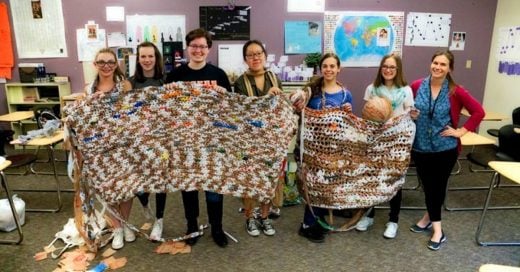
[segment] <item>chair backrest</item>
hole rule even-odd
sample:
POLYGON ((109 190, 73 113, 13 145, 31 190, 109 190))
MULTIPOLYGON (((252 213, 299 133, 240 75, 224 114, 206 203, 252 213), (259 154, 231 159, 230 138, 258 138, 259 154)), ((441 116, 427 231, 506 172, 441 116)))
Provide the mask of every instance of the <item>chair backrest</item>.
POLYGON ((519 126, 511 125, 506 125, 500 128, 498 138, 499 142, 498 148, 499 152, 505 153, 507 155, 512 158, 516 161, 520 161, 520 134, 515 132, 514 128, 519 126))
POLYGON ((52 120, 59 120, 59 119, 54 113, 52 110, 45 108, 40 108, 42 109, 38 109, 35 113, 35 117, 37 122, 38 129, 42 129, 47 121, 52 120))
POLYGON ((520 107, 518 107, 514 109, 512 113, 512 123, 515 125, 520 125, 520 107))

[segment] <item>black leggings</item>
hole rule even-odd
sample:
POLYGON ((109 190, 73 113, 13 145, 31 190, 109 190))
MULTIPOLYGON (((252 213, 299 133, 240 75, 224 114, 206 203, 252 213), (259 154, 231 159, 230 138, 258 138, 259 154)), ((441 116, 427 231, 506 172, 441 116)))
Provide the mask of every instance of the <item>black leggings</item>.
MULTIPOLYGON (((164 214, 165 207, 166 201, 166 193, 156 193, 156 218, 159 219, 163 218, 164 214)), ((137 196, 139 200, 143 206, 147 206, 149 202, 149 197, 150 193, 143 193, 141 194, 137 194, 137 196)))
MULTIPOLYGON (((398 223, 400 210, 401 209, 402 193, 402 189, 400 189, 393 198, 389 201, 390 207, 389 218, 389 222, 391 222, 398 223)), ((374 218, 375 214, 375 208, 372 208, 372 209, 367 216, 367 217, 372 218, 374 218)))
POLYGON ((448 180, 458 157, 458 152, 456 148, 450 150, 432 153, 423 153, 412 151, 412 158, 416 166, 418 176, 422 184, 424 190, 426 207, 431 221, 434 222, 441 221, 441 210, 445 199, 448 180))

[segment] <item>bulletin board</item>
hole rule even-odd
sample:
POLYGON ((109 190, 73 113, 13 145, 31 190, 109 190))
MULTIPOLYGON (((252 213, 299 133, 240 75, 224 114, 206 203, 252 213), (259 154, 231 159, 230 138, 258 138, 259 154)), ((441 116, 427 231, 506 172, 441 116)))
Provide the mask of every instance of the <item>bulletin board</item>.
POLYGON ((17 50, 19 58, 64 58, 68 57, 66 44, 63 13, 61 0, 48 0, 44 1, 10 1, 11 10, 17 50))
POLYGON ((407 17, 406 34, 405 45, 410 46, 419 46, 442 47, 448 47, 450 39, 451 14, 433 13, 410 12, 407 17))
POLYGON ((212 36, 213 40, 250 40, 250 17, 251 7, 247 6, 235 6, 231 8, 227 6, 199 6, 200 23, 200 27, 206 29, 212 36))

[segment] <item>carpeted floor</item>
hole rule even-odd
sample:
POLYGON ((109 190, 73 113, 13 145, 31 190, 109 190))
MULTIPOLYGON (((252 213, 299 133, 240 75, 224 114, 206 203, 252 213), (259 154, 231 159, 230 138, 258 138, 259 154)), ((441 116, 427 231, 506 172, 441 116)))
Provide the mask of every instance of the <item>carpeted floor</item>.
MULTIPOLYGON (((135 242, 127 244, 114 255, 128 258, 128 264, 118 271, 334 271, 475 271, 483 264, 490 263, 519 266, 520 256, 520 247, 480 247, 475 242, 475 232, 481 211, 443 211, 443 225, 448 241, 437 253, 426 248, 428 234, 416 234, 409 231, 409 226, 421 217, 424 210, 401 210, 397 239, 389 240, 382 236, 387 220, 388 209, 376 210, 375 224, 366 232, 351 231, 346 233, 334 233, 327 235, 325 243, 314 244, 299 236, 297 231, 303 214, 303 205, 282 208, 282 217, 274 222, 277 233, 272 237, 265 236, 249 237, 245 230, 245 220, 238 210, 241 205, 240 199, 225 196, 224 229, 238 239, 238 243, 230 242, 229 247, 222 249, 215 245, 209 234, 205 234, 193 248, 191 254, 173 255, 159 255, 153 252, 158 245, 139 237, 135 242)), ((26 222, 23 228, 24 240, 20 245, 0 245, 0 271, 52 271, 59 265, 57 260, 47 259, 37 263, 32 256, 52 241, 56 232, 62 229, 68 218, 72 216, 72 193, 64 192, 62 196, 64 202, 63 209, 57 213, 26 213, 26 222)), ((483 235, 483 239, 495 239, 520 240, 520 211, 516 210, 489 211, 483 235)), ((168 194, 165 216, 164 236, 171 238, 179 236, 185 232, 184 216, 179 192, 168 194)), ((449 207, 482 205, 487 191, 450 191, 447 200, 449 207)), ((17 176, 8 174, 7 178, 11 188, 45 188, 52 183, 52 176, 38 175, 17 176)), ((468 169, 467 161, 462 161, 462 173, 451 178, 450 185, 457 186, 474 184, 488 186, 491 173, 471 173, 468 169)), ((37 193, 17 192, 29 207, 43 206, 50 207, 55 203, 53 193, 37 193)), ((499 189, 494 196, 493 204, 520 204, 520 189, 499 189)), ((423 206, 423 195, 420 190, 405 190, 403 198, 403 206, 423 206)), ((145 221, 139 201, 135 200, 130 222, 140 227, 145 221)), ((200 194, 201 204, 199 223, 204 225, 207 221, 203 194, 200 194)), ((16 238, 16 231, 0 234, 0 239, 16 238)), ((71 184, 65 176, 59 176, 63 187, 72 188, 71 184)), ((417 182, 415 177, 409 176, 406 187, 413 187, 417 182)), ((346 219, 336 216, 334 224, 339 225, 346 219)), ((60 162, 58 170, 64 172, 66 167, 60 162)), ((102 258, 98 255, 92 264, 97 264, 102 258)), ((152 205, 156 198, 151 197, 152 205)), ((2 191, 1 198, 6 197, 2 191)))

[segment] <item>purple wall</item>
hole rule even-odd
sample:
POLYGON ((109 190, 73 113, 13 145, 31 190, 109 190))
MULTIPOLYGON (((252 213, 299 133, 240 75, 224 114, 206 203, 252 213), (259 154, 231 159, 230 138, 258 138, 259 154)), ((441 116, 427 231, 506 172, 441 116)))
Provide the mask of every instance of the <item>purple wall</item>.
MULTIPOLYGON (((335 11, 404 11, 406 15, 410 12, 452 13, 452 22, 451 31, 467 31, 465 51, 453 51, 456 59, 454 76, 455 80, 466 87, 479 101, 483 99, 488 60, 497 0, 437 0, 433 1, 387 0, 326 0, 326 10, 335 11), (464 69, 466 60, 472 60, 472 69, 464 69)), ((83 27, 88 20, 93 20, 108 32, 125 31, 126 26, 124 22, 105 22, 105 6, 124 6, 126 15, 142 14, 147 15, 186 15, 186 27, 188 31, 198 27, 198 6, 227 5, 228 1, 222 0, 196 0, 192 1, 178 0, 150 0, 146 1, 130 0, 125 1, 103 0, 80 1, 76 0, 62 0, 69 58, 65 59, 18 59, 15 48, 15 62, 44 62, 48 72, 54 72, 60 75, 69 75, 74 93, 83 90, 83 76, 81 63, 77 61, 75 30, 83 27)), ((269 53, 274 53, 278 56, 282 54, 284 45, 283 26, 285 20, 323 20, 323 14, 305 13, 286 13, 286 1, 276 0, 255 1, 251 0, 241 0, 236 3, 242 6, 252 6, 251 25, 251 38, 262 40, 267 45, 269 53)), ((431 56, 437 48, 403 46, 404 72, 408 82, 427 75, 431 56)), ((355 112, 360 112, 362 105, 362 98, 365 88, 375 78, 376 68, 343 68, 339 80, 353 92, 355 112)), ((0 114, 6 112, 5 88, 3 83, 0 87, 0 114)), ((208 60, 217 63, 217 47, 219 42, 215 41, 208 60)), ((291 55, 289 59, 291 65, 301 64, 304 55, 291 55)), ((14 70, 14 78, 8 82, 19 82, 17 69, 14 70)))

